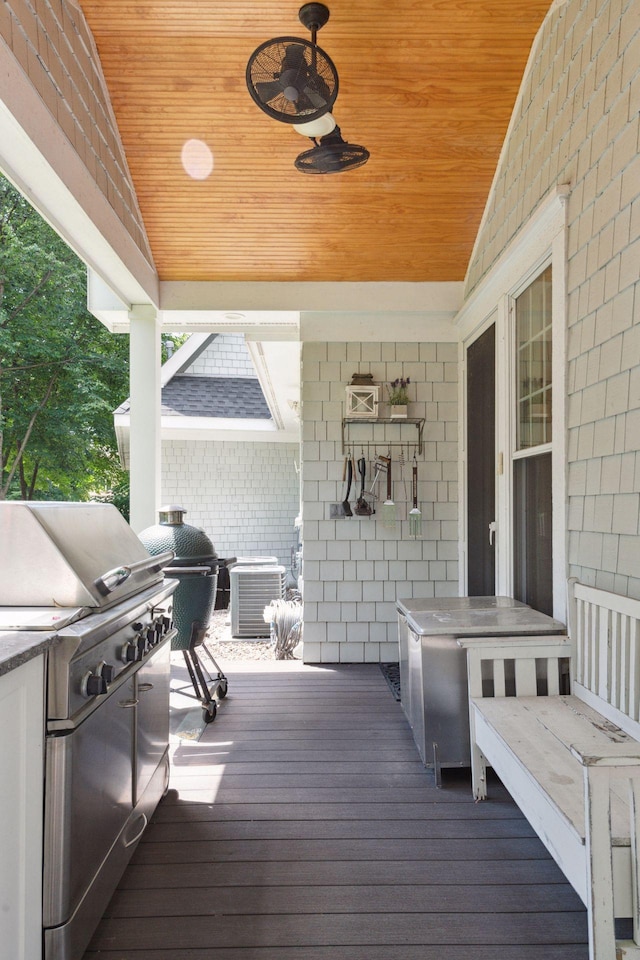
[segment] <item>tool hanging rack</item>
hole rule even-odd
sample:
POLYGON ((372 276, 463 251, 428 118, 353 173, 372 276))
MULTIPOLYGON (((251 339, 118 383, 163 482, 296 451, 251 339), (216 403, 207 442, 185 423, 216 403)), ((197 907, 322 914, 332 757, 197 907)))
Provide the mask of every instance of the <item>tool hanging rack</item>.
POLYGON ((349 442, 344 458, 342 483, 347 482, 345 500, 330 504, 330 519, 373 517, 389 527, 395 526, 395 521, 410 521, 409 534, 413 539, 420 537, 422 514, 418 507, 418 448, 415 442, 397 442, 393 445, 400 450, 395 461, 399 471, 393 478, 394 488, 389 489, 392 455, 391 445, 384 442, 349 442), (356 456, 359 452, 358 470, 360 474, 360 493, 355 502, 352 510, 349 502, 351 485, 350 475, 356 479, 356 456), (366 469, 365 454, 370 463, 374 476, 370 485, 365 487, 364 476, 366 469), (412 465, 412 496, 409 495, 404 470, 407 464, 412 465), (380 511, 383 502, 399 509, 397 516, 394 508, 392 517, 388 509, 383 516, 380 511), (404 496, 397 497, 397 486, 404 492, 404 496), (384 490, 386 484, 386 501, 384 490))
POLYGON ((354 448, 366 448, 368 460, 370 451, 383 448, 415 448, 421 457, 423 450, 423 434, 425 418, 361 418, 355 419, 343 418, 341 431, 342 453, 346 455, 351 449, 352 453, 354 448), (354 435, 350 436, 352 426, 377 425, 414 426, 417 432, 417 439, 410 441, 401 439, 397 440, 389 440, 388 438, 361 440, 354 435))

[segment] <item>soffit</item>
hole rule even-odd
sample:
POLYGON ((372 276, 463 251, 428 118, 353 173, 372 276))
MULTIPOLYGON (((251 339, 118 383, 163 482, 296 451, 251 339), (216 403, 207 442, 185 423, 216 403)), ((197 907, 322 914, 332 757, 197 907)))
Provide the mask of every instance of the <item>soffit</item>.
POLYGON ((310 36, 298 20, 299 0, 192 0, 183 4, 161 0, 82 0, 81 4, 95 38, 159 276, 162 281, 235 281, 430 282, 463 280, 533 38, 549 6, 548 0, 516 4, 502 0, 372 0, 365 5, 348 0, 332 0, 330 19, 317 40, 336 63, 341 89, 333 111, 346 139, 367 146, 372 157, 366 166, 337 175, 311 176, 297 173, 292 162, 311 142, 261 112, 248 95, 244 77, 249 54, 262 42, 276 36, 310 36), (182 146, 191 138, 204 142, 212 152, 215 168, 205 180, 190 179, 181 163, 182 146))

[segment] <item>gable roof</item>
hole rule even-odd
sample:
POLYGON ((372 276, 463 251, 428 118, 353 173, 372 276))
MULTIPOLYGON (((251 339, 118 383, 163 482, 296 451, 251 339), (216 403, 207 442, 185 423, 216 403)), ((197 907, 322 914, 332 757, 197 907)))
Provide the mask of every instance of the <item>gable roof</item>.
MULTIPOLYGON (((246 442, 265 441, 290 442, 296 439, 289 430, 283 429, 267 400, 259 377, 251 375, 255 368, 255 360, 246 344, 235 335, 193 334, 163 365, 161 375, 161 413, 162 437, 166 439, 191 437, 195 439, 214 439, 246 442), (241 375, 219 376, 226 369, 241 375), (207 358, 206 352, 216 341, 215 346, 207 358)), ((128 463, 131 402, 129 397, 114 411, 114 424, 121 461, 126 467, 128 463)))
MULTIPOLYGON (((271 414, 258 380, 244 377, 212 377, 176 375, 162 389, 161 415, 172 417, 224 418, 237 419, 271 419, 271 414)), ((125 414, 130 412, 130 401, 128 398, 114 413, 125 414)))

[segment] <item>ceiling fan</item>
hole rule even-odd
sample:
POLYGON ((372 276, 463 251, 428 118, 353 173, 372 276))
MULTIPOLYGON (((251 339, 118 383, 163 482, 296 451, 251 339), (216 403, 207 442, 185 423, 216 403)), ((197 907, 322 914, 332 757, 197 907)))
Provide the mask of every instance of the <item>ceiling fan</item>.
POLYGON ((249 59, 246 71, 246 82, 251 97, 261 110, 274 119, 292 125, 294 130, 310 138, 315 146, 301 154, 295 161, 296 170, 306 173, 332 173, 363 165, 369 159, 369 151, 361 146, 349 144, 344 141, 333 117, 330 112, 337 97, 339 85, 338 73, 332 59, 316 43, 317 31, 325 25, 329 18, 329 10, 323 3, 305 3, 299 10, 299 19, 311 33, 311 40, 287 36, 266 41, 256 48, 249 59))

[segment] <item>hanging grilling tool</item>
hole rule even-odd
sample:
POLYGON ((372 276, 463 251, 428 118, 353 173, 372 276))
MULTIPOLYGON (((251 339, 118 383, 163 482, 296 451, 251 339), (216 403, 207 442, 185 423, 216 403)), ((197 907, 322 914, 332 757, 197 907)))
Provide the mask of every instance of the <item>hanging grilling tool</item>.
POLYGON ((419 537, 421 533, 421 512, 418 507, 418 472, 416 456, 414 450, 412 473, 412 492, 413 504, 412 509, 409 514, 409 531, 411 536, 415 538, 419 537))
POLYGON ((381 515, 382 525, 386 528, 391 529, 395 526, 396 518, 396 506, 392 498, 391 456, 391 452, 389 451, 387 470, 387 498, 383 504, 381 510, 381 515))
POLYGON ((346 461, 347 479, 347 484, 345 498, 342 503, 343 513, 344 517, 350 517, 353 515, 349 500, 353 478, 353 461, 352 454, 349 454, 346 461))
MULTIPOLYGON (((380 498, 378 497, 376 492, 378 480, 382 474, 386 474, 389 462, 389 458, 385 456, 376 454, 375 465, 374 464, 375 472, 373 481, 370 488, 369 493, 373 498, 375 504, 375 500, 380 498)), ((375 513, 375 505, 374 506, 371 512, 375 513)))
POLYGON ((397 476, 402 482, 402 508, 398 516, 398 520, 407 519, 408 509, 408 501, 406 481, 404 474, 405 472, 405 464, 404 447, 400 445, 398 460, 399 470, 397 476))
POLYGON ((350 491, 353 475, 353 469, 350 455, 344 459, 342 479, 344 485, 347 480, 347 485, 344 500, 339 503, 330 503, 330 519, 338 519, 353 516, 349 502, 350 491))
POLYGON ((373 507, 365 498, 366 463, 367 462, 363 454, 358 461, 358 471, 360 478, 360 493, 356 503, 355 510, 356 515, 361 516, 370 516, 373 512, 373 507))

